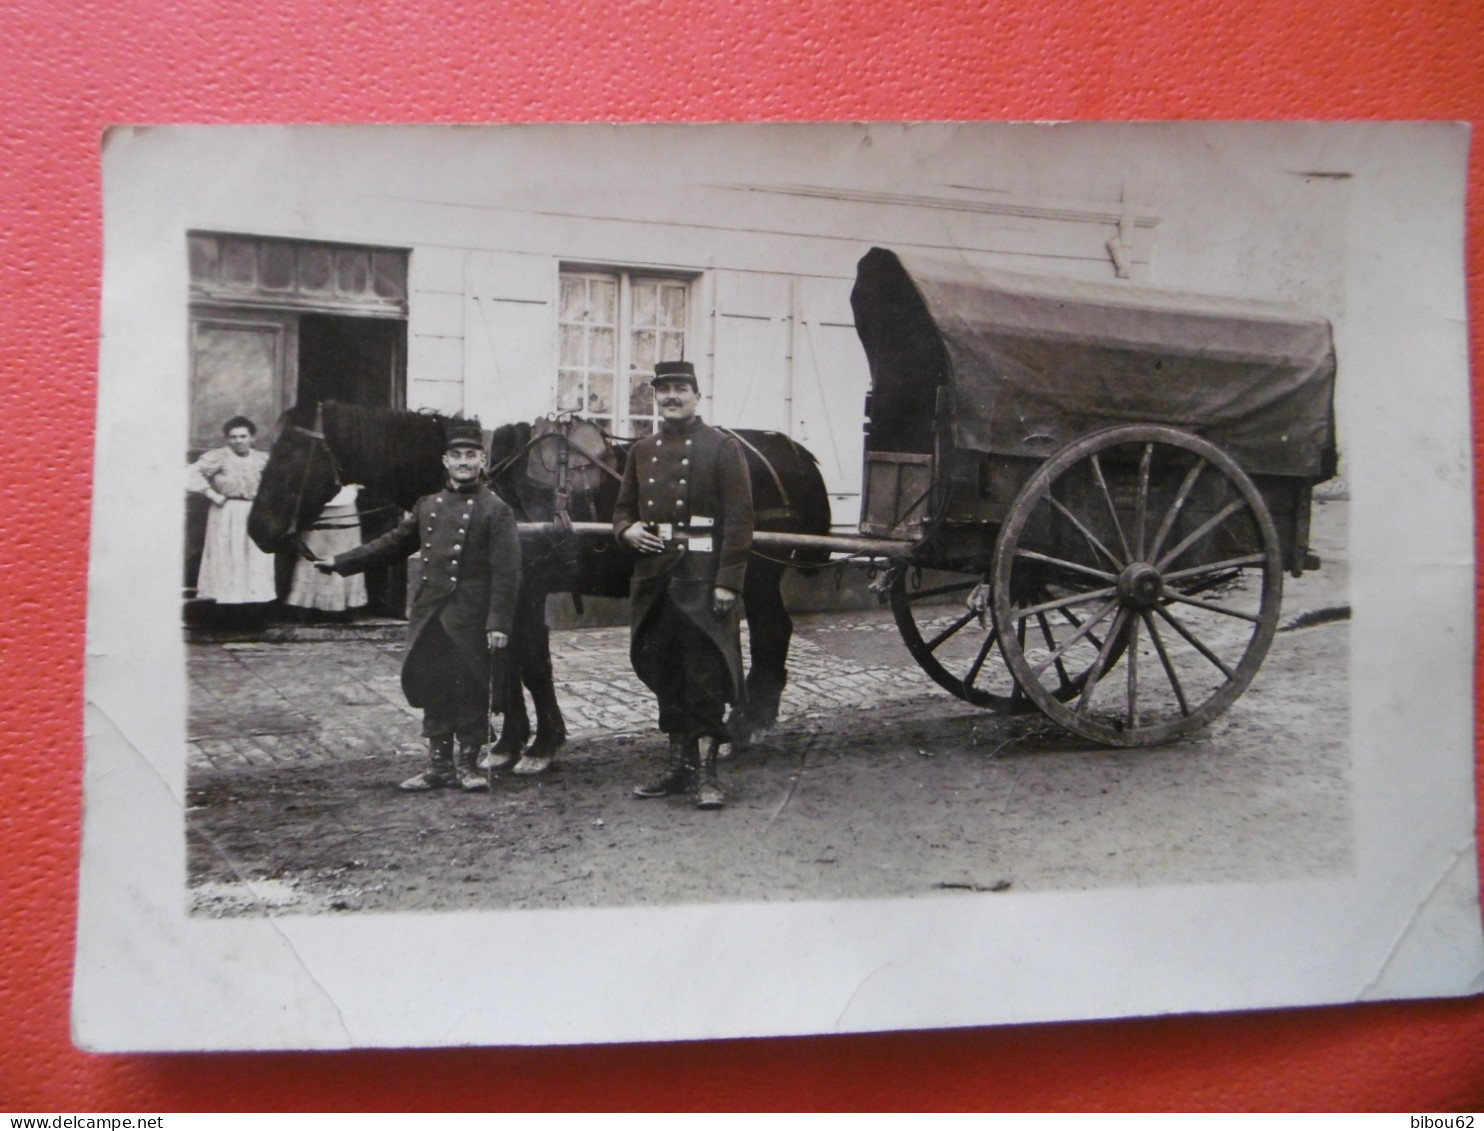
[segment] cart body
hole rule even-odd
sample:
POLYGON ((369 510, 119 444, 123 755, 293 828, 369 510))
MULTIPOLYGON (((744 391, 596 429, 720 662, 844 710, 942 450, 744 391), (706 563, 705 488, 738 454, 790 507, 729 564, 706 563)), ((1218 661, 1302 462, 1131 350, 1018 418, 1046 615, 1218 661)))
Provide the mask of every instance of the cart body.
MULTIPOLYGON (((1160 291, 1129 285, 986 272, 963 265, 906 257, 877 247, 861 260, 851 302, 871 373, 865 443, 861 531, 872 536, 917 539, 929 564, 987 565, 991 531, 1004 521, 1020 489, 1042 463, 1082 437, 1117 425, 1158 424, 1187 432, 1222 447, 1253 478, 1277 527, 1285 570, 1297 574, 1307 561, 1311 487, 1334 475, 1337 461, 1333 408, 1335 357, 1329 322, 1279 304, 1160 291)), ((1180 521, 1191 529, 1210 514, 1213 498, 1192 499, 1180 521)), ((1120 497, 1120 510, 1132 517, 1132 502, 1120 497)), ((1097 507, 1088 507, 1089 522, 1099 521, 1097 507)))

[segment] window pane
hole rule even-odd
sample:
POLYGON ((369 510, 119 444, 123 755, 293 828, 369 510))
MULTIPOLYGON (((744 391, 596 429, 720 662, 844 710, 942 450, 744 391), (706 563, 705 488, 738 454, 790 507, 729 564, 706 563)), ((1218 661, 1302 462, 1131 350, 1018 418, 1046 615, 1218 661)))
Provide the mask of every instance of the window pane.
POLYGON ((578 411, 583 409, 584 405, 582 373, 563 369, 559 375, 558 398, 557 411, 578 411))
POLYGON ((662 335, 661 344, 661 355, 660 360, 681 360, 684 348, 684 334, 668 332, 662 335))
POLYGON ((660 291, 661 307, 661 325, 676 328, 684 328, 686 321, 686 288, 678 285, 667 285, 660 291))
POLYGON ((636 371, 641 371, 646 379, 652 375, 656 358, 655 351, 656 347, 654 331, 638 331, 633 336, 633 366, 636 371))
POLYGON ((219 270, 219 250, 217 241, 214 237, 192 235, 188 240, 190 271, 192 282, 216 282, 219 270))
POLYGON ((612 375, 595 373, 590 375, 586 411, 591 414, 604 413, 611 413, 613 408, 612 387, 613 389, 612 375))
POLYGON ((301 288, 310 291, 327 291, 331 289, 333 278, 333 259, 329 250, 324 248, 308 247, 300 249, 299 258, 299 275, 301 288))
POLYGON ((560 332, 560 364, 563 368, 582 367, 586 360, 584 347, 586 332, 582 326, 562 325, 560 332))
POLYGON ((264 289, 287 290, 293 286, 296 260, 295 251, 292 245, 270 241, 264 244, 262 251, 261 279, 264 289))
POLYGON ((591 281, 592 311, 589 320, 612 325, 616 323, 617 303, 617 282, 606 279, 599 279, 591 281))
POLYGON ((562 321, 581 321, 585 319, 587 306, 587 284, 584 279, 565 276, 561 280, 561 300, 560 317, 562 321))
POLYGON ((637 326, 654 326, 656 310, 656 283, 644 280, 635 280, 632 285, 633 311, 633 323, 637 326))
POLYGON ((605 417, 592 417, 592 422, 596 424, 607 433, 612 434, 613 428, 613 423, 611 418, 605 417))
POLYGON ((636 419, 630 422, 629 435, 635 439, 640 439, 651 434, 654 430, 652 421, 647 420, 636 419))
POLYGON ((651 416, 655 413, 653 390, 647 375, 631 374, 630 379, 629 408, 630 413, 639 416, 651 416))
POLYGON ((396 300, 405 300, 407 296, 407 257, 401 252, 372 252, 371 256, 374 291, 380 297, 396 300))
POLYGON ((593 329, 589 340, 590 350, 590 367, 612 372, 616 365, 615 332, 609 328, 593 329))
POLYGON ((240 240, 228 240, 224 242, 222 261, 222 281, 235 284, 254 285, 256 281, 256 249, 253 243, 240 240))
POLYGON ((356 250, 342 250, 337 253, 338 288, 341 293, 349 295, 359 295, 369 290, 370 280, 369 256, 367 252, 356 250))

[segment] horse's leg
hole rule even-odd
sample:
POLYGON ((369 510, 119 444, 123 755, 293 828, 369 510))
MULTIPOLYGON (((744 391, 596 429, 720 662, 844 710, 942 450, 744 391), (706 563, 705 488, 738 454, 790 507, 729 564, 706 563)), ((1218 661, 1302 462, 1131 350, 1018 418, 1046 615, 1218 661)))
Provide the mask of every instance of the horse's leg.
POLYGON ((534 774, 544 772, 559 749, 565 744, 567 733, 556 695, 549 643, 549 629, 543 624, 531 630, 533 645, 528 651, 528 663, 523 672, 526 685, 531 694, 536 716, 536 738, 514 769, 517 774, 534 774))
POLYGON ((533 662, 532 651, 537 648, 545 649, 545 640, 537 636, 537 629, 544 634, 544 598, 523 582, 518 590, 514 620, 507 648, 509 652, 505 666, 504 701, 504 720, 499 740, 493 745, 491 761, 500 767, 521 753, 531 736, 532 731, 522 688, 523 681, 529 684, 528 672, 533 662))
POLYGON ((786 666, 793 625, 780 593, 783 566, 754 558, 748 566, 744 582, 744 599, 750 637, 750 667, 746 680, 747 701, 742 710, 736 711, 730 728, 733 740, 740 746, 746 746, 753 733, 773 726, 776 721, 782 692, 787 681, 786 666))

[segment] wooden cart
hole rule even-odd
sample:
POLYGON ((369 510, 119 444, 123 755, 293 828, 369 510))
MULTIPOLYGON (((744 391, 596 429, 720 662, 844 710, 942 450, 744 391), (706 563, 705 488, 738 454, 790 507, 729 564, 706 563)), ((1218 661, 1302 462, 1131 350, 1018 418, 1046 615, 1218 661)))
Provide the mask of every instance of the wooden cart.
POLYGON ((911 259, 877 247, 861 259, 851 301, 870 367, 861 534, 913 547, 896 558, 885 585, 900 631, 916 662, 939 684, 970 703, 1005 711, 1034 706, 1069 730, 1103 743, 1128 747, 1170 741, 1211 721, 1243 693, 1262 661, 1279 623, 1283 575, 1318 566, 1308 547, 1311 491, 1335 473, 1334 354, 1329 322, 1279 305, 1150 290, 1130 285, 992 274, 963 265, 911 259))

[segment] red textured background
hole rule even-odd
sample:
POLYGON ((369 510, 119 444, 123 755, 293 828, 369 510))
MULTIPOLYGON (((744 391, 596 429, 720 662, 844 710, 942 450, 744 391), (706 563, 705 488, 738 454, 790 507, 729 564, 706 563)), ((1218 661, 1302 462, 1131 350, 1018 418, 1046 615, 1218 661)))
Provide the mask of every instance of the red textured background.
MULTIPOLYGON (((1484 999, 1238 1015, 831 1038, 570 1049, 92 1057, 72 1049, 68 1026, 80 816, 82 678, 100 247, 99 134, 110 123, 427 121, 1172 118, 1484 118, 1484 5, 1478 0, 1355 0, 1339 5, 1267 0, 1027 0, 1007 2, 772 0, 518 0, 460 4, 451 0, 0 1, 0 645, 0 1111, 107 1111, 356 1109, 829 1107, 1043 1109, 1484 1109, 1484 999)), ((1469 167, 1473 355, 1481 350, 1481 157, 1477 144, 1469 167)))

